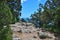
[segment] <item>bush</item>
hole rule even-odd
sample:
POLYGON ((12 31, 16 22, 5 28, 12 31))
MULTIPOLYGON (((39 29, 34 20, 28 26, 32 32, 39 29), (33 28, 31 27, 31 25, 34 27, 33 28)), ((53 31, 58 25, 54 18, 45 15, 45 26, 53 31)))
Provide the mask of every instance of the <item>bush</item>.
POLYGON ((12 40, 12 32, 9 26, 5 27, 0 31, 0 40, 12 40))

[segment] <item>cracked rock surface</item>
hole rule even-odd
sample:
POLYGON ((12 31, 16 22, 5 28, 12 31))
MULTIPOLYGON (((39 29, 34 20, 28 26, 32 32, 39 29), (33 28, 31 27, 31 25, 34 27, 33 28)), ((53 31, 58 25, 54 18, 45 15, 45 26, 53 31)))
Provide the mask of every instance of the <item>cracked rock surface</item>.
POLYGON ((11 28, 13 31, 13 40, 43 40, 41 39, 46 40, 54 40, 55 38, 54 33, 51 33, 47 31, 42 31, 42 28, 35 28, 35 26, 31 23, 19 22, 18 22, 14 24, 11 24, 11 28), (46 37, 44 38, 39 38, 41 37, 46 37))

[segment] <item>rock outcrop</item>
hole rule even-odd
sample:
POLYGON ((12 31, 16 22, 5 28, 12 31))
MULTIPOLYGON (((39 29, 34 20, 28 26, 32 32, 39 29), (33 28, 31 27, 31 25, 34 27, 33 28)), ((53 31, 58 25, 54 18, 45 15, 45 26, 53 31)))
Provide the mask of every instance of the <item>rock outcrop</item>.
POLYGON ((11 28, 13 31, 13 40, 40 40, 44 39, 45 40, 54 40, 55 39, 54 34, 49 32, 45 30, 44 32, 42 29, 43 28, 35 28, 35 26, 31 23, 19 22, 18 22, 14 24, 11 24, 11 28))

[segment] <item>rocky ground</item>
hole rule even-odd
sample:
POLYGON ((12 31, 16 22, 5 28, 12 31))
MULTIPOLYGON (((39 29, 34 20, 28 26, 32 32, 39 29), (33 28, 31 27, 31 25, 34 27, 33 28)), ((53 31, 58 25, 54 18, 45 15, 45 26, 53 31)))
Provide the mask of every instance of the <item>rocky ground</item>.
POLYGON ((13 40, 55 40, 55 38, 54 33, 51 33, 46 30, 48 29, 36 28, 35 27, 32 23, 30 23, 18 22, 16 23, 11 25, 11 29, 13 30, 13 40))

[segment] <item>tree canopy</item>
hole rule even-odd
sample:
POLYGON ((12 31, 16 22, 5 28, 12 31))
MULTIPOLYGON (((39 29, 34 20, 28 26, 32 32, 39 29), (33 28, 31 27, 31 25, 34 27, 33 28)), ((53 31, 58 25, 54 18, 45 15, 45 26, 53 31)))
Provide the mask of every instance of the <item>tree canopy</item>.
POLYGON ((41 27, 41 28, 48 28, 50 31, 57 32, 57 33, 60 33, 59 30, 60 29, 60 5, 59 5, 60 3, 59 3, 60 1, 57 0, 47 0, 46 3, 44 5, 39 4, 39 9, 37 10, 38 12, 34 12, 34 14, 32 14, 31 18, 34 22, 31 22, 34 23, 34 24, 37 23, 38 21, 40 22, 38 24, 40 24, 40 26, 39 27, 41 27), (34 23, 34 22, 36 22, 34 23))

